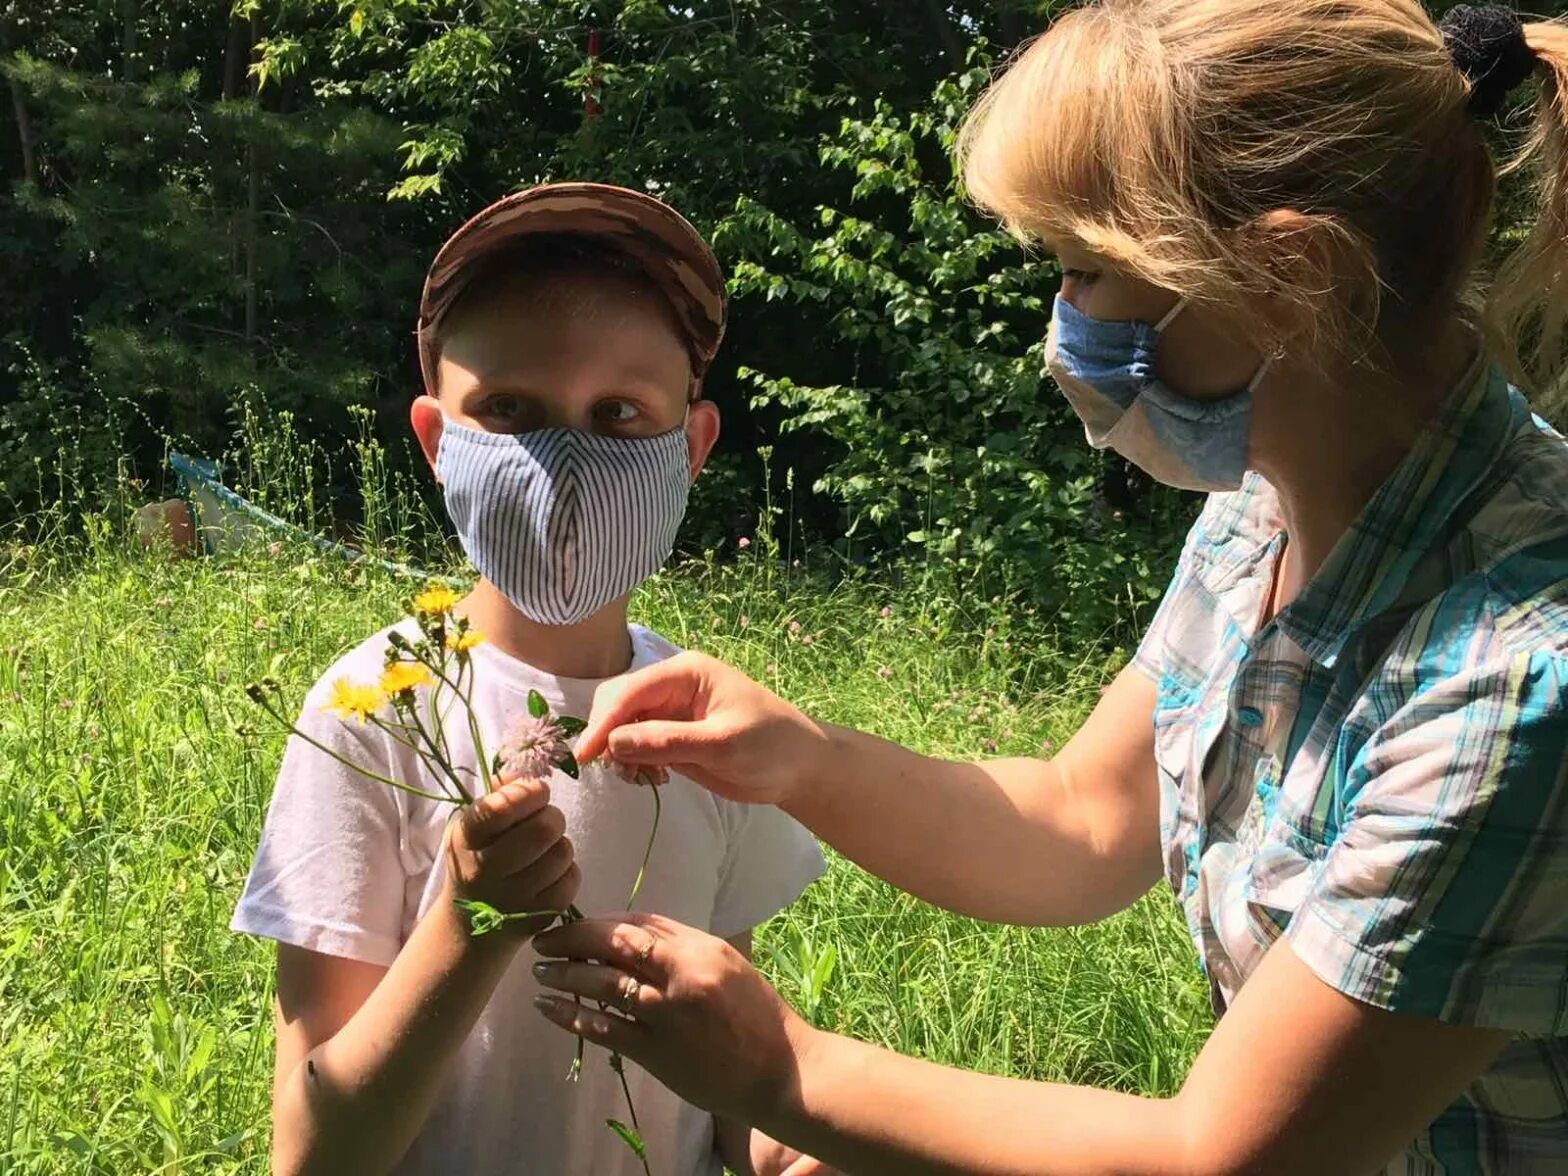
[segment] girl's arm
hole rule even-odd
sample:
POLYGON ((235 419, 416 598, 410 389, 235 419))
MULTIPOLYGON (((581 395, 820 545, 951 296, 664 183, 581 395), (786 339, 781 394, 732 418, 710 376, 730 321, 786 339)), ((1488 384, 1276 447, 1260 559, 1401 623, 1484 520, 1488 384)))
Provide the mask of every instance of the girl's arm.
POLYGON ((1129 905, 1160 876, 1158 789, 1154 753, 1155 685, 1136 669, 1126 669, 1114 680, 1083 727, 1054 760, 1015 759, 964 765, 933 759, 863 733, 817 723, 732 668, 701 654, 682 654, 600 688, 578 751, 586 760, 607 749, 622 763, 668 765, 730 800, 779 805, 846 856, 892 884, 937 905, 985 920, 1030 924, 1076 924, 1097 920, 1129 905))
POLYGON ((1306 1176, 1372 1173, 1390 1160, 1497 1058, 1510 1034, 1386 1012, 1352 1000, 1316 977, 1284 940, 1276 943, 1217 1027, 1177 1096, 1163 1099, 975 1074, 920 1061, 807 1027, 748 965, 719 940, 657 917, 637 915, 618 921, 591 920, 551 931, 535 941, 542 954, 564 957, 541 977, 546 986, 599 999, 622 990, 628 971, 642 976, 633 1022, 551 997, 539 1002, 547 1018, 639 1063, 689 1101, 751 1122, 770 1135, 847 1172, 903 1176, 964 1173, 989 1176, 1306 1176))
POLYGON ((281 944, 278 952, 277 1041, 273 1104, 275 1173, 385 1173, 407 1150, 426 1120, 450 1061, 474 1025, 519 946, 551 918, 521 921, 479 938, 471 935, 465 918, 454 907, 455 898, 479 899, 507 912, 563 910, 576 894, 579 878, 560 812, 548 805, 548 787, 541 782, 514 782, 479 799, 451 826, 446 849, 447 886, 388 969, 281 944))
POLYGON ((982 1173, 1030 1176, 1135 1174, 1153 1176, 1319 1176, 1322 1172, 1361 1176, 1381 1170, 1492 1062, 1507 1042, 1508 1034, 1393 1014, 1356 1003, 1320 980, 1281 942, 1251 978, 1202 1051, 1179 1094, 1163 1101, 1087 1087, 1031 1083, 946 1069, 840 1037, 824 1036, 806 1054, 797 1098, 780 1103, 777 1120, 762 1120, 767 1129, 858 1174, 982 1173))

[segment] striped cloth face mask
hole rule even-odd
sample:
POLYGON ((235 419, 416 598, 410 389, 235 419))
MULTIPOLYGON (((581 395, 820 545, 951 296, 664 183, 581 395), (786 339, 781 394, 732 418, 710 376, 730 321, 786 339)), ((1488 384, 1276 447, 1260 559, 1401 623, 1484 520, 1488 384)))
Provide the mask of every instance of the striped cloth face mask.
POLYGON ((684 425, 650 438, 618 438, 565 428, 551 428, 516 434, 489 433, 456 424, 445 420, 435 465, 448 512, 470 561, 523 615, 540 624, 559 626, 577 624, 636 587, 667 561, 685 511, 690 487, 690 465, 684 425))

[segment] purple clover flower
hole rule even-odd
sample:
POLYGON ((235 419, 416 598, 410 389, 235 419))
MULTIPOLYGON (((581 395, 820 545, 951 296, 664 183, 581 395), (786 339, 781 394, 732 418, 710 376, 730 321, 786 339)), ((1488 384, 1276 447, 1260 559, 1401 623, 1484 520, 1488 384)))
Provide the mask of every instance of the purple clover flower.
POLYGON ((535 717, 525 712, 516 717, 508 727, 498 754, 501 778, 507 781, 518 779, 547 779, 570 750, 564 731, 552 716, 535 717))

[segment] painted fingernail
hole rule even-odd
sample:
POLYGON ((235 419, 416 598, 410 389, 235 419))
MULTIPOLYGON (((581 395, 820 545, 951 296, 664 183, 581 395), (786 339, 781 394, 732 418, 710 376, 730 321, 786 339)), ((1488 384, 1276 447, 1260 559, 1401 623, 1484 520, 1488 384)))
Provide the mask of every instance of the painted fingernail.
POLYGON ((535 976, 541 977, 547 974, 548 968, 548 964, 544 962, 537 962, 532 965, 532 971, 535 976))
POLYGON ((545 1011, 549 1011, 556 1007, 556 998, 543 994, 539 994, 534 997, 533 1002, 537 1008, 545 1011))

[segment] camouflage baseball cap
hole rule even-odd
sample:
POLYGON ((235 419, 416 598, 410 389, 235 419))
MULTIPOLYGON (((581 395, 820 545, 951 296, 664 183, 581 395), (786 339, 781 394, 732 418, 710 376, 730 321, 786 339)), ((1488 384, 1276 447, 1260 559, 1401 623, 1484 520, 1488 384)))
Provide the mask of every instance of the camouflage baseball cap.
POLYGON ((422 373, 427 389, 435 389, 436 359, 434 328, 449 310, 480 262, 498 249, 535 234, 568 234, 597 238, 635 262, 667 297, 686 334, 695 373, 700 379, 716 355, 725 329, 726 299, 723 276, 715 256, 696 229, 670 206, 644 193, 612 185, 576 182, 540 185, 506 197, 482 210, 454 233, 435 256, 425 279, 416 329, 422 373))

